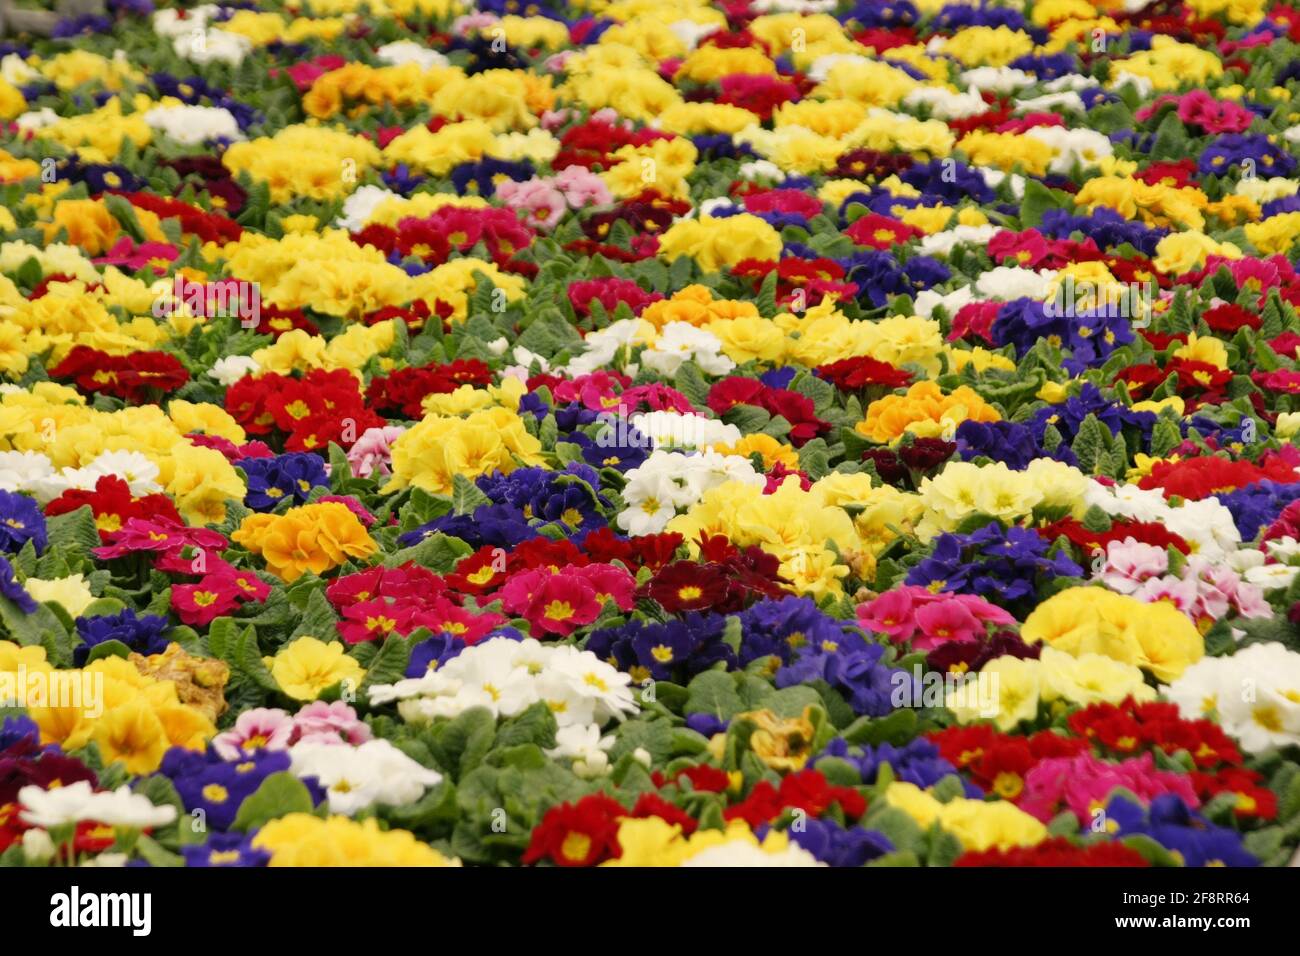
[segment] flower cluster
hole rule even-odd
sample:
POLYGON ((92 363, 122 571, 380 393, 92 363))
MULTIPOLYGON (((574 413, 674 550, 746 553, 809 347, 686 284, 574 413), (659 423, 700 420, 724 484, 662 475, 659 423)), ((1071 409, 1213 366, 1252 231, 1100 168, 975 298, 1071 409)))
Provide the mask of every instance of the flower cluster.
POLYGON ((303 866, 326 865, 1283 865, 1295 858, 1300 824, 1300 13, 1274 0, 1039 0, 1011 6, 961 1, 699 0, 517 4, 500 0, 129 2, 0 50, 0 865, 303 866))

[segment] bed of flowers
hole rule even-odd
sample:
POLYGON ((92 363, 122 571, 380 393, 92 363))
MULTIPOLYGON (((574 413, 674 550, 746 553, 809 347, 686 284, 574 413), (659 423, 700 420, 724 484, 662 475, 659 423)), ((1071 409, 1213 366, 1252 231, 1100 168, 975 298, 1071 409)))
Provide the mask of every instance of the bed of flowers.
POLYGON ((146 0, 114 0, 39 37, 0 39, 0 865, 1123 866, 1286 865, 1300 842, 1300 288, 1300 10, 1264 0, 1070 0, 973 4, 935 0, 588 0, 561 6, 505 0, 303 0, 155 8, 146 0))

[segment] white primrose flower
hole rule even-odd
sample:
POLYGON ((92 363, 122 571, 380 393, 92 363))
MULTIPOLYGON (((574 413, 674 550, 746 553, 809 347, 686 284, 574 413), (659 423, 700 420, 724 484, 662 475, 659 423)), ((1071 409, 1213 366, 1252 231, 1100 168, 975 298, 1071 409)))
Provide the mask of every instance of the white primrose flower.
POLYGON ((532 637, 518 642, 505 637, 489 639, 467 648, 438 669, 420 677, 370 688, 369 697, 373 704, 397 702, 399 714, 409 723, 420 723, 441 717, 454 717, 472 707, 483 706, 497 716, 511 716, 542 700, 553 711, 559 727, 594 724, 599 726, 638 709, 629 686, 631 678, 589 652, 565 645, 544 645, 532 637))
POLYGON ((959 75, 962 84, 978 92, 985 92, 989 91, 1001 94, 1009 94, 1021 88, 1033 85, 1038 81, 1034 74, 1008 67, 995 67, 983 66, 964 71, 959 75))
POLYGON ((765 159, 757 159, 742 164, 737 171, 738 178, 748 181, 764 180, 774 182, 783 182, 786 178, 786 174, 775 163, 765 159))
POLYGON ((723 343, 710 332, 685 322, 669 322, 665 326, 652 347, 644 350, 640 357, 643 364, 664 376, 674 376, 684 361, 693 360, 708 375, 721 375, 735 368, 735 363, 721 352, 723 343))
POLYGON ((1052 288, 1055 276, 1054 270, 1033 270, 1010 266, 1000 266, 983 273, 976 284, 976 291, 985 296, 1008 301, 1023 297, 1041 300, 1045 300, 1052 288))
POLYGON ((46 830, 39 828, 33 828, 23 832, 22 843, 22 849, 25 861, 35 865, 43 865, 52 860, 56 852, 56 848, 51 838, 46 830))
POLYGON ((14 121, 17 128, 20 132, 31 132, 60 122, 61 117, 49 107, 45 107, 39 110, 26 112, 18 116, 14 121))
POLYGON ((1154 91, 1154 84, 1148 78, 1125 71, 1121 69, 1111 74, 1109 85, 1110 89, 1117 92, 1126 86, 1132 86, 1137 92, 1138 97, 1143 100, 1150 98, 1154 91))
POLYGON ((929 107, 931 117, 947 121, 966 118, 982 114, 988 111, 989 107, 978 93, 973 90, 962 93, 955 92, 939 87, 921 86, 906 95, 903 100, 903 105, 914 109, 924 105, 929 107))
POLYGON ((24 59, 15 53, 9 53, 0 59, 0 78, 13 85, 23 85, 31 82, 39 77, 39 73, 26 63, 24 59))
POLYGON ((206 28, 208 22, 217 16, 221 9, 217 4, 201 4, 184 11, 177 9, 166 8, 155 11, 152 18, 152 26, 156 35, 173 38, 206 28))
POLYGON ((218 381, 222 386, 229 387, 248 375, 257 373, 261 367, 257 361, 250 356, 242 355, 224 356, 217 360, 207 374, 218 381))
POLYGON ((990 225, 972 226, 959 225, 948 230, 923 237, 919 242, 919 250, 925 255, 948 255, 957 245, 968 244, 984 246, 1000 231, 999 227, 990 225))
POLYGON ((556 747, 545 751, 548 757, 569 759, 573 761, 573 770, 580 777, 591 779, 604 775, 610 768, 607 752, 613 745, 616 739, 612 736, 602 736, 598 724, 573 724, 559 729, 556 734, 556 747))
POLYGON ((1070 90, 1078 92, 1098 87, 1098 82, 1094 79, 1077 73, 1068 73, 1042 84, 1042 88, 1047 92, 1058 92, 1070 90))
POLYGON ((1026 180, 1021 174, 1009 174, 1001 170, 987 167, 977 167, 976 171, 980 173, 989 187, 996 190, 1003 181, 1008 181, 1011 195, 1016 199, 1021 199, 1024 195, 1026 180))
POLYGON ((700 41, 720 29, 719 24, 701 24, 689 19, 681 19, 668 24, 668 28, 677 36, 686 47, 688 51, 693 51, 698 45, 700 41))
POLYGON ((1241 539, 1231 512, 1217 498, 1212 497, 1196 501, 1187 501, 1179 508, 1167 508, 1159 520, 1171 531, 1181 536, 1194 546, 1195 553, 1212 561, 1221 560, 1239 547, 1241 539))
POLYGON ((550 372, 550 363, 546 358, 522 346, 516 346, 512 353, 513 360, 526 370, 532 367, 535 362, 543 374, 550 372))
POLYGON ((55 470, 49 458, 41 452, 12 450, 0 452, 0 490, 11 492, 28 491, 35 482, 55 476, 55 470))
POLYGON ((1158 521, 1170 510, 1161 491, 1157 489, 1142 489, 1134 484, 1118 484, 1110 488, 1090 478, 1084 493, 1084 507, 1097 506, 1113 517, 1122 517, 1144 522, 1158 521))
POLYGON ((1241 576, 1245 582, 1258 587, 1267 592, 1286 589, 1300 572, 1300 568, 1282 564, 1264 564, 1245 570, 1241 576))
POLYGON ((171 806, 155 806, 147 797, 133 792, 127 784, 113 791, 94 792, 89 781, 80 781, 48 790, 34 785, 25 786, 19 790, 20 817, 28 824, 46 829, 92 820, 113 827, 148 828, 164 826, 176 819, 176 809, 171 806))
POLYGON ((660 533, 677 514, 676 500, 681 490, 671 474, 664 472, 645 471, 643 467, 628 472, 628 483, 623 492, 623 499, 627 507, 617 517, 616 522, 619 528, 633 536, 641 536, 660 533))
POLYGON ((163 487, 157 480, 160 474, 159 466, 141 452, 122 450, 102 452, 83 468, 76 470, 79 476, 83 476, 90 481, 86 487, 92 490, 99 477, 112 475, 120 478, 127 483, 133 495, 139 496, 161 492, 163 487))
POLYGON ((1036 127, 1025 134, 1045 143, 1054 149, 1056 154, 1049 166, 1050 173, 1069 174, 1077 163, 1083 169, 1095 167, 1101 159, 1113 156, 1113 148, 1108 137, 1089 129, 1067 129, 1063 127, 1036 127))
MULTIPOLYGON (((1086 105, 1078 93, 1070 90, 1017 99, 1016 107, 1018 112, 1051 112, 1060 113, 1069 111, 1079 113, 1086 112, 1086 105)), ((1042 126, 1034 129, 1043 129, 1042 126)))
POLYGON ((741 440, 741 432, 736 426, 691 413, 680 413, 669 411, 656 411, 634 415, 630 422, 636 430, 651 440, 656 447, 704 448, 713 445, 729 445, 741 440))
POLYGON ((234 116, 226 108, 184 105, 156 107, 144 113, 143 119, 153 129, 161 131, 174 141, 186 145, 196 145, 219 138, 230 140, 243 140, 244 136, 234 116))
POLYGON ((1264 546, 1268 549, 1269 554, 1278 561, 1287 562, 1300 555, 1300 542, 1289 535, 1264 542, 1264 546))
POLYGON ((352 192, 344 202, 341 215, 335 220, 335 226, 350 232, 360 231, 379 206, 389 199, 401 199, 400 195, 383 187, 374 185, 362 185, 352 192))
POLYGON ((210 29, 205 31, 192 30, 181 34, 173 40, 173 49, 178 56, 199 65, 207 65, 220 62, 237 67, 251 51, 252 47, 249 39, 241 35, 218 29, 210 29))
POLYGON ((836 0, 752 0, 750 7, 753 11, 760 13, 790 13, 811 14, 828 12, 834 10, 837 5, 836 0))
POLYGON ((443 54, 410 40, 403 40, 388 43, 378 48, 375 52, 379 61, 392 65, 400 65, 414 62, 426 70, 445 67, 450 63, 443 54))
POLYGON ((572 377, 587 374, 610 366, 621 349, 625 349, 629 352, 637 340, 641 329, 641 321, 634 319, 624 319, 612 323, 603 329, 595 331, 585 337, 583 353, 573 358, 564 368, 557 371, 572 377))
POLYGON ((663 530, 678 510, 688 508, 698 502, 708 490, 731 480, 760 487, 765 486, 766 478, 756 471, 749 459, 738 455, 725 455, 711 450, 700 453, 688 454, 656 449, 640 466, 627 472, 628 483, 621 494, 628 508, 617 517, 618 526, 634 535, 657 533, 663 530))
POLYGON ((577 704, 592 704, 595 710, 594 722, 602 725, 612 719, 621 719, 625 714, 634 713, 637 708, 630 685, 632 676, 621 671, 587 651, 581 651, 570 645, 558 645, 553 648, 553 655, 547 663, 545 674, 549 677, 556 676, 568 684, 569 700, 577 704))
POLYGON ((933 289, 929 289, 921 292, 916 296, 914 313, 925 318, 930 318, 936 308, 943 307, 950 317, 955 315, 962 307, 976 301, 974 293, 969 286, 963 286, 945 295, 933 289))
POLYGON ((1178 706, 1183 716, 1191 720, 1213 715, 1225 731, 1238 741, 1249 753, 1260 753, 1272 747, 1300 744, 1300 654, 1288 650, 1281 643, 1261 643, 1239 648, 1233 656, 1204 658, 1188 667, 1180 677, 1165 689, 1166 697, 1178 706))
POLYGON ((828 865, 818 860, 809 852, 793 842, 780 852, 767 852, 745 840, 733 840, 706 849, 696 853, 681 863, 682 867, 816 867, 828 865))
POLYGON ((315 777, 326 791, 332 812, 351 815, 377 804, 400 806, 418 801, 429 787, 436 786, 443 779, 441 774, 420 764, 385 739, 375 738, 356 746, 307 741, 291 748, 291 772, 300 777, 315 777))
POLYGON ((837 66, 843 63, 864 63, 871 62, 871 59, 860 54, 840 53, 831 53, 816 58, 808 69, 807 74, 810 80, 817 83, 825 82, 832 70, 837 66))

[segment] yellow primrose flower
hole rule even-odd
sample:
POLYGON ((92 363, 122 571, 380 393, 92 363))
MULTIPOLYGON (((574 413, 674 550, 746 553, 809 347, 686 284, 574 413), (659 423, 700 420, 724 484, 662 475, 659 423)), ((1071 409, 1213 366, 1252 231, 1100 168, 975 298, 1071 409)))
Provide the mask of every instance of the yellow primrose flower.
POLYGON ((1263 221, 1247 223, 1244 227, 1246 237, 1261 255, 1286 254, 1300 234, 1300 212, 1288 212, 1269 217, 1263 221))
POLYGON ((316 700, 323 691, 343 681, 351 681, 354 688, 359 686, 365 675, 365 670, 356 660, 345 653, 344 645, 339 642, 325 643, 314 637, 302 636, 285 645, 272 657, 263 658, 264 663, 283 692, 296 700, 309 701, 316 700))
POLYGON ((369 169, 381 163, 381 153, 368 139, 343 130, 299 124, 285 127, 271 136, 231 144, 222 155, 222 162, 233 175, 245 171, 253 180, 267 182, 272 201, 280 205, 300 196, 318 200, 332 200, 350 193, 369 169))
POLYGON ((739 364, 755 360, 774 364, 780 361, 786 349, 786 335, 769 320, 755 314, 723 319, 713 319, 704 327, 722 342, 722 352, 739 364))
POLYGON ((1034 49, 1034 41, 1028 34, 1002 26, 995 27, 975 26, 959 30, 953 37, 943 40, 938 51, 954 57, 966 67, 989 66, 998 67, 1008 65, 1011 61, 1028 54, 1034 49))
POLYGON ((964 798, 956 798, 945 803, 913 784, 895 781, 886 788, 885 800, 888 804, 904 811, 924 829, 936 822, 944 829, 956 836, 965 850, 973 852, 1034 846, 1049 836, 1046 825, 1006 800, 988 802, 964 798))
POLYGON ((1132 407, 1133 411, 1148 411, 1159 415, 1166 407, 1172 410, 1180 417, 1185 414, 1186 405, 1185 400, 1178 396, 1171 396, 1164 399, 1156 400, 1149 400, 1133 403, 1132 407))
POLYGON ((525 429, 522 421, 513 409, 495 407, 475 411, 463 419, 455 416, 429 415, 400 436, 393 445, 392 478, 380 491, 387 494, 412 485, 434 493, 450 493, 456 473, 471 478, 494 471, 509 473, 517 467, 516 458, 530 465, 542 464, 540 441, 525 429))
POLYGON ((1039 663, 1004 655, 991 661, 965 683, 948 691, 944 705, 954 712, 959 722, 967 723, 990 718, 1001 731, 1010 732, 1022 721, 1033 721, 1037 716, 1041 692, 1039 663))
POLYGON ((704 270, 713 271, 734 266, 744 259, 775 260, 779 257, 782 246, 781 238, 775 229, 762 219, 747 213, 719 219, 706 216, 699 219, 687 218, 674 223, 660 238, 659 256, 669 262, 682 255, 691 258, 704 270))
POLYGON ((755 433, 743 436, 739 441, 730 444, 714 446, 714 450, 724 455, 736 455, 747 458, 753 454, 758 454, 762 457, 764 470, 771 470, 778 462, 792 469, 798 469, 798 453, 791 447, 764 433, 755 433))
POLYGON ((1099 654, 1085 653, 1076 657, 1049 647, 1043 647, 1038 664, 1042 700, 1048 704, 1060 698, 1071 704, 1086 706, 1098 703, 1118 704, 1130 696, 1140 702, 1156 699, 1156 690, 1145 683, 1141 669, 1099 654))
POLYGON ((267 522, 262 515, 249 515, 232 538, 259 554, 266 560, 268 570, 286 582, 292 582, 309 571, 319 574, 342 564, 350 558, 366 559, 379 548, 355 514, 342 502, 328 501, 292 508, 267 522))
POLYGON ((865 420, 855 425, 855 431, 876 442, 885 443, 894 441, 909 432, 919 437, 935 437, 951 434, 962 421, 993 422, 1001 420, 1000 414, 968 386, 959 386, 946 396, 935 381, 921 381, 912 385, 904 395, 889 395, 875 401, 868 406, 865 420))
POLYGON ((169 454, 158 461, 160 468, 160 479, 183 517, 189 524, 214 524, 225 520, 227 501, 242 500, 247 491, 232 464, 216 449, 195 446, 183 441, 173 444, 169 454))
POLYGON ((56 579, 43 579, 29 576, 23 583, 23 587, 33 599, 39 602, 53 602, 59 604, 73 618, 78 617, 95 599, 83 574, 79 573, 56 579))
POLYGON ((1045 175, 1056 151, 1044 141, 1034 137, 1008 133, 996 133, 984 131, 975 131, 968 134, 959 141, 958 148, 969 157, 972 165, 991 166, 1009 172, 1018 166, 1025 172, 1037 176, 1045 175))
POLYGON ((815 730, 810 718, 811 707, 807 707, 799 717, 782 718, 767 709, 736 714, 732 719, 749 721, 757 725, 750 738, 750 749, 768 767, 783 772, 790 772, 802 769, 809 758, 815 730))
POLYGON ((977 346, 970 349, 949 348, 947 352, 950 368, 954 371, 960 371, 970 365, 977 374, 992 368, 1005 371, 1014 371, 1017 367, 1014 361, 1003 355, 991 351, 982 347, 977 346))
POLYGON ((1201 634, 1187 616, 1167 601, 1148 603, 1098 587, 1080 586, 1060 592, 1038 606, 1021 627, 1021 635, 1028 643, 1038 641, 1075 656, 1096 653, 1147 670, 1166 684, 1178 678, 1186 668, 1204 655, 1204 644, 1201 634))
POLYGON ((400 829, 381 830, 377 820, 371 818, 358 822, 343 816, 332 815, 323 819, 309 813, 292 813, 265 823, 254 838, 254 847, 271 853, 270 866, 275 867, 437 867, 460 866, 459 859, 445 856, 407 831, 400 829))
POLYGON ((1291 440, 1300 430, 1300 412, 1284 412, 1279 414, 1274 434, 1281 440, 1291 440))
POLYGON ((1226 346, 1221 340, 1213 336, 1200 336, 1194 331, 1188 334, 1187 342, 1181 346, 1173 353, 1174 357, 1209 364, 1225 371, 1228 367, 1228 355, 1226 346))
MULTIPOLYGON (((200 711, 179 701, 175 681, 159 681, 140 672, 132 662, 114 656, 93 662, 83 669, 57 670, 61 688, 58 699, 41 706, 28 706, 28 713, 40 728, 43 743, 58 743, 66 750, 78 749, 95 741, 106 763, 120 760, 131 774, 148 774, 157 770, 167 750, 175 746, 200 750, 216 732, 215 725, 200 711)), ((0 669, 4 669, 4 646, 0 643, 0 669)), ((43 667, 43 655, 36 667, 43 667)), ((30 671, 34 663, 25 663, 30 671)))
POLYGON ((244 430, 229 413, 219 406, 208 403, 194 403, 174 398, 168 403, 167 412, 170 419, 183 434, 197 432, 224 438, 238 445, 247 441, 244 430))

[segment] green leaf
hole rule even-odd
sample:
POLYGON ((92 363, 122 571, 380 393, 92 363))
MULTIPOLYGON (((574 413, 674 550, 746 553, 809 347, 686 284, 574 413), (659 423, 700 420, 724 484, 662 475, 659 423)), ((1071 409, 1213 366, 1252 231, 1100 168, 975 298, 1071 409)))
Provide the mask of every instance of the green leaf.
POLYGON ((147 238, 141 226, 135 213, 134 206, 126 199, 120 195, 105 193, 102 198, 105 207, 131 237, 137 242, 145 242, 147 238))
POLYGON ((1157 127, 1155 139, 1152 145, 1150 155, 1152 159, 1168 159, 1175 160, 1183 158, 1188 155, 1188 138, 1187 131, 1176 112, 1171 110, 1157 127))
POLYGON ((964 851, 963 845, 955 835, 943 829, 935 822, 925 834, 925 843, 927 847, 926 862, 928 866, 943 867, 950 867, 964 851))
POLYGON ((461 539, 438 532, 426 537, 416 545, 395 552, 384 561, 385 567, 395 567, 411 562, 440 574, 449 573, 461 558, 473 553, 473 549, 461 539))
POLYGON ((1144 834, 1134 834, 1123 838, 1120 842, 1139 853, 1153 866, 1164 867, 1176 867, 1180 865, 1178 859, 1172 855, 1170 851, 1150 837, 1144 834))
POLYGON ((1022 228, 1036 227, 1040 225, 1045 212, 1052 209, 1073 209, 1073 204, 1067 196, 1051 189, 1035 179, 1027 178, 1020 210, 1020 219, 1022 228))
POLYGON ((373 684, 391 684, 403 679, 410 659, 410 644, 406 638, 396 634, 388 634, 378 652, 367 667, 366 674, 361 686, 363 692, 373 684))
POLYGON ((278 693, 283 692, 263 661, 259 644, 253 627, 249 626, 243 632, 235 645, 233 659, 229 662, 258 686, 263 689, 278 693))
POLYGON ((1053 836, 1073 836, 1079 833, 1079 821, 1074 811, 1066 810, 1053 817, 1048 826, 1048 833, 1053 836))
POLYGON ((331 641, 338 637, 338 618, 325 593, 325 587, 323 583, 310 593, 300 621, 290 636, 290 640, 303 636, 311 636, 325 642, 331 641))
POLYGON ((15 642, 25 646, 44 646, 48 661, 55 667, 62 668, 71 666, 73 639, 68 629, 58 615, 46 604, 38 604, 33 612, 25 613, 7 597, 0 596, 0 634, 5 634, 15 642))
POLYGON ((153 867, 173 868, 185 866, 185 862, 183 857, 167 850, 163 847, 149 835, 141 834, 135 842, 135 849, 138 855, 153 867))
POLYGON ((71 512, 61 514, 47 520, 47 530, 50 548, 71 548, 79 554, 88 556, 91 549, 99 547, 101 543, 92 510, 89 505, 85 505, 71 512))
POLYGON ((1086 474, 1096 475, 1101 473, 1114 440, 1109 428, 1090 412, 1082 421, 1071 447, 1078 460, 1078 467, 1086 474))
POLYGON ((404 829, 416 831, 428 828, 438 828, 455 823, 459 815, 455 786, 445 780, 427 791, 419 801, 402 806, 382 808, 383 816, 395 826, 404 829))
POLYGON ((699 713, 711 714, 721 720, 728 720, 735 714, 744 710, 744 704, 730 675, 726 672, 711 670, 697 675, 688 686, 688 696, 684 710, 686 714, 699 713))
POLYGON ((830 756, 818 759, 813 767, 824 776, 833 786, 859 786, 862 782, 860 773, 854 764, 842 758, 830 756))
POLYGON ((688 361, 682 364, 675 375, 673 384, 676 389, 684 395, 697 407, 702 407, 706 405, 709 391, 709 387, 699 367, 693 362, 688 361))
POLYGON ((87 664, 103 658, 112 657, 119 657, 127 660, 132 650, 124 643, 117 640, 109 640, 96 645, 91 648, 87 658, 87 664))
POLYGON ((801 716, 808 707, 824 707, 821 695, 813 687, 802 685, 795 685, 771 692, 763 701, 763 706, 770 709, 780 717, 788 718, 801 716))
POLYGON ((496 723, 490 711, 482 707, 474 707, 465 711, 457 717, 436 726, 429 741, 430 749, 440 768, 456 780, 461 780, 478 766, 491 748, 495 737, 496 723))
POLYGON ((457 473, 453 478, 453 486, 452 499, 454 514, 459 515, 472 514, 478 507, 491 504, 491 500, 471 481, 463 475, 457 473))
POLYGON ((652 765, 661 765, 671 758, 673 746, 672 725, 668 718, 656 718, 651 720, 641 719, 628 721, 620 726, 613 746, 610 751, 610 760, 616 761, 640 748, 645 750, 650 754, 652 765))
POLYGON ((844 730, 842 735, 848 743, 857 745, 868 744, 875 746, 884 743, 901 745, 911 740, 915 735, 918 716, 913 709, 901 708, 882 718, 861 717, 844 730))
POLYGON ((864 827, 879 831, 891 841, 897 851, 918 851, 922 846, 922 830, 907 812, 880 802, 871 808, 863 822, 864 827))
POLYGON ((269 821, 294 813, 311 813, 314 807, 310 793, 305 785, 290 772, 282 771, 269 775, 252 795, 246 798, 240 806, 232 828, 246 833, 259 828, 269 821))
POLYGON ((554 748, 555 744, 555 736, 557 725, 554 714, 545 702, 538 702, 516 716, 504 722, 497 733, 496 747, 510 747, 525 744, 532 744, 544 749, 554 748))

